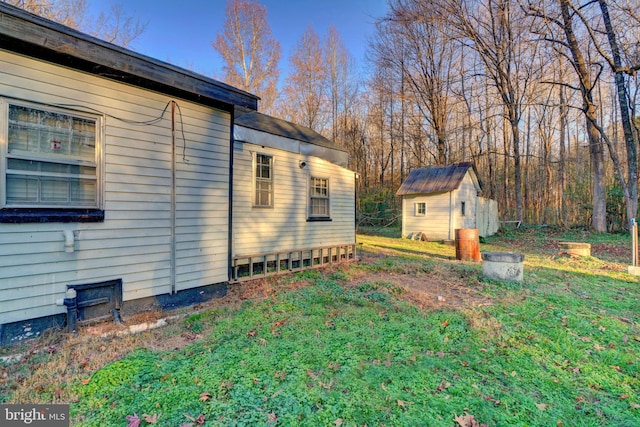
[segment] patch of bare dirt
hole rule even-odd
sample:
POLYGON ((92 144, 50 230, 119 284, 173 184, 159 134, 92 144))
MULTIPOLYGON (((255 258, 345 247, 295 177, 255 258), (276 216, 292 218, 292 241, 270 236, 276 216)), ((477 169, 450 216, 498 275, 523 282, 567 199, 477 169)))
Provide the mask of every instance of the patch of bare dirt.
MULTIPOLYGON (((390 283, 404 291, 401 297, 422 309, 454 308, 459 309, 492 304, 492 300, 480 294, 469 285, 469 279, 465 277, 459 277, 451 275, 444 275, 440 272, 428 273, 413 273, 363 272, 356 273, 350 285, 358 286, 367 283, 377 282, 390 283)), ((361 252, 362 261, 366 263, 372 262, 378 256, 361 252)))
POLYGON ((591 244, 591 250, 592 256, 597 257, 595 258, 609 259, 620 262, 625 263, 631 262, 632 256, 632 247, 626 247, 616 246, 609 244, 591 244))

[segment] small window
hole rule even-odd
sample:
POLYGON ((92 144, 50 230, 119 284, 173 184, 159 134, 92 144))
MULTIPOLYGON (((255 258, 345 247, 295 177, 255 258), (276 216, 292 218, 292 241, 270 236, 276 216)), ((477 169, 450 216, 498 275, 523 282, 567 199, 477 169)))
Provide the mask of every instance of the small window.
POLYGON ((255 159, 255 184, 254 207, 273 207, 273 193, 274 189, 273 180, 273 156, 262 154, 256 154, 255 159))
POLYGON ((466 215, 466 204, 463 200, 461 203, 461 215, 464 216, 466 215))
POLYGON ((330 216, 329 181, 330 180, 323 178, 316 178, 312 177, 310 183, 309 219, 328 219, 330 216))
POLYGON ((426 203, 422 202, 423 203, 415 203, 414 207, 415 211, 415 216, 425 216, 426 214, 426 203))
MULTIPOLYGON (((6 127, 3 127, 0 141, 4 140, 0 152, 1 160, 0 165, 2 194, 0 200, 4 212, 11 211, 11 215, 21 217, 20 210, 26 215, 33 215, 33 208, 38 209, 38 215, 47 216, 47 212, 58 218, 62 209, 72 210, 85 216, 89 215, 87 211, 101 209, 101 192, 99 152, 100 138, 100 117, 63 109, 44 107, 34 104, 9 102, 0 104, 0 119, 6 120, 6 127)), ((42 217, 34 220, 39 221, 46 220, 42 217)), ((73 215, 66 220, 73 220, 73 215)))

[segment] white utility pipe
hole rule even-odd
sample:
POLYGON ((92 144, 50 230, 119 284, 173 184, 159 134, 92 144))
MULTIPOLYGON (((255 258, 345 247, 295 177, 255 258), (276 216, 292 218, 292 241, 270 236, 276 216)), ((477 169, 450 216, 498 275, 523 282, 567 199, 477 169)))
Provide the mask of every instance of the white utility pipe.
POLYGON ((65 241, 65 252, 71 253, 74 252, 75 246, 75 236, 73 231, 71 230, 65 230, 61 233, 63 233, 65 241))

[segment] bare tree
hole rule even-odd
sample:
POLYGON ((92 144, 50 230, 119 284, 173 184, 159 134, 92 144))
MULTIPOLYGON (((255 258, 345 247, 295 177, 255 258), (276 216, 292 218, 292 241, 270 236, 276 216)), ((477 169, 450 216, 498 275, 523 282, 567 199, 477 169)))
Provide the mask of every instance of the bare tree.
MULTIPOLYGON (((510 127, 512 154, 514 169, 514 182, 517 220, 523 220, 523 209, 520 125, 528 91, 537 71, 534 63, 529 59, 535 56, 536 45, 528 40, 528 24, 513 0, 488 0, 483 2, 451 0, 445 0, 446 7, 438 9, 440 19, 447 20, 460 38, 474 50, 484 63, 487 76, 495 88, 504 106, 504 113, 510 127)), ((508 154, 511 150, 505 150, 508 154)))
POLYGON ((379 21, 377 38, 372 46, 377 60, 397 69, 401 75, 400 83, 407 82, 421 116, 428 125, 434 136, 435 146, 435 164, 447 164, 450 146, 448 142, 449 132, 448 123, 451 112, 451 91, 452 73, 455 68, 456 44, 447 32, 445 24, 437 18, 435 13, 436 3, 419 0, 393 0, 389 2, 390 11, 386 17, 379 21))
POLYGON ((330 25, 329 31, 324 44, 324 62, 327 68, 327 90, 330 103, 331 121, 331 135, 334 142, 344 141, 345 132, 347 128, 347 116, 352 109, 353 104, 357 102, 358 86, 354 79, 355 61, 343 43, 341 38, 336 28, 330 25))
POLYGON ((4 0, 8 3, 43 17, 67 26, 87 33, 96 37, 123 47, 127 47, 145 31, 147 23, 141 23, 139 19, 125 14, 121 3, 112 3, 109 12, 101 12, 98 18, 94 20, 87 13, 86 0, 4 0))
POLYGON ((556 0, 558 9, 538 7, 530 4, 528 8, 529 13, 538 18, 542 19, 547 29, 545 39, 553 44, 558 53, 567 58, 575 72, 579 83, 578 88, 567 85, 581 94, 582 102, 582 111, 586 120, 586 127, 592 171, 592 211, 591 226, 598 232, 607 232, 606 215, 605 166, 604 155, 604 150, 600 133, 597 126, 597 119, 598 109, 594 101, 594 91, 603 66, 588 62, 575 29, 575 7, 570 0, 556 0), (564 36, 561 38, 555 35, 555 29, 559 29, 564 36), (594 64, 597 71, 596 77, 593 76, 592 71, 594 64))
POLYGON ((261 97, 261 107, 264 112, 271 113, 277 97, 277 84, 279 76, 278 63, 280 58, 281 50, 279 42, 273 38, 271 29, 268 23, 266 7, 253 0, 228 0, 226 10, 226 18, 223 31, 217 34, 216 40, 211 44, 214 48, 223 58, 224 81, 243 90, 253 93, 261 97))
POLYGON ((80 29, 86 21, 86 0, 4 0, 8 3, 21 8, 27 11, 75 29, 80 29))
POLYGON ((127 47, 145 31, 147 23, 141 23, 139 18, 135 18, 125 14, 121 3, 112 3, 110 7, 109 13, 102 11, 96 20, 88 30, 89 34, 120 46, 127 47))
POLYGON ((323 133, 327 124, 327 98, 326 94, 327 68, 324 63, 323 51, 320 42, 320 38, 313 28, 309 27, 305 32, 290 57, 290 65, 291 71, 285 82, 284 93, 284 99, 282 109, 285 113, 287 119, 315 130, 319 133, 323 133))
POLYGON ((601 13, 604 30, 597 28, 592 28, 592 20, 586 19, 579 9, 574 9, 586 27, 597 50, 609 65, 611 70, 614 74, 618 100, 627 156, 627 177, 626 182, 618 159, 605 134, 601 132, 608 144, 612 158, 619 172, 619 177, 625 198, 627 211, 627 220, 631 221, 636 215, 638 207, 638 156, 637 152, 638 138, 636 130, 633 126, 626 81, 627 75, 633 75, 640 67, 640 62, 623 65, 621 51, 618 41, 618 37, 611 18, 608 5, 606 0, 599 0, 598 2, 601 13), (608 53, 596 33, 604 33, 608 42, 609 51, 608 53))

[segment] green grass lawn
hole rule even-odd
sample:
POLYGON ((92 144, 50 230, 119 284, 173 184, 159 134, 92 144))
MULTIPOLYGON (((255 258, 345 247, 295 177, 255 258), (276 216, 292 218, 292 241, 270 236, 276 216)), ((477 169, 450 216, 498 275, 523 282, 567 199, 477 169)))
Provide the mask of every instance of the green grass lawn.
MULTIPOLYGON (((2 366, 12 384, 4 384, 2 401, 10 402, 30 396, 35 403, 69 401, 75 426, 161 425, 267 426, 640 426, 640 280, 626 273, 625 246, 630 246, 629 236, 565 235, 526 229, 487 239, 481 250, 525 252, 525 282, 503 283, 482 279, 481 264, 455 261, 455 248, 435 242, 419 242, 359 234, 363 253, 371 255, 373 260, 326 270, 308 271, 271 280, 275 291, 268 297, 229 307, 210 308, 186 318, 165 330, 140 335, 113 361, 88 369, 72 359, 75 349, 66 344, 21 366, 2 366), (492 301, 488 304, 423 310, 408 303, 402 285, 375 279, 377 274, 392 271, 412 279, 436 271, 440 279, 464 277, 469 290, 492 301), (599 245, 598 253, 588 259, 557 256, 553 241, 579 239, 599 245), (195 337, 190 343, 171 350, 151 350, 150 341, 186 335, 195 337), (58 370, 66 373, 55 386, 29 377, 30 363, 51 372, 58 370), (354 284, 354 276, 369 278, 354 284)), ((96 339, 82 345, 108 348, 127 338, 96 339)))

